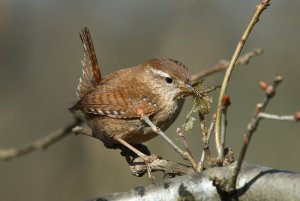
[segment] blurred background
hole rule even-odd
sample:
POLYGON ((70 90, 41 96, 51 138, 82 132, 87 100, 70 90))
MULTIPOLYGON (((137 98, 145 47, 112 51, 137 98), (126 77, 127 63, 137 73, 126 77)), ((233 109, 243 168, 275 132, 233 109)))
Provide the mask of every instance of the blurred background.
MULTIPOLYGON (((75 90, 81 71, 80 61, 83 56, 83 49, 78 34, 83 26, 89 26, 103 75, 122 68, 136 65, 149 58, 161 56, 175 58, 188 66, 192 74, 216 63, 221 59, 229 59, 258 1, 219 1, 215 0, 195 1, 129 0, 117 1, 103 0, 99 1, 17 0, 0 0, 0 148, 16 147, 29 143, 46 135, 51 131, 64 126, 73 121, 73 117, 67 109, 75 99, 75 90)), ((118 191, 126 191, 138 185, 150 184, 146 177, 138 178, 132 176, 126 163, 117 151, 105 149, 101 142, 84 136, 70 135, 44 151, 38 151, 10 161, 0 161, 0 200, 12 201, 16 200, 81 200, 118 191)), ((228 112, 229 119, 227 144, 238 154, 246 127, 253 113, 256 104, 264 95, 258 85, 259 80, 271 81, 275 74, 282 74, 285 79, 267 109, 270 113, 283 114, 291 114, 300 109, 299 81, 300 75, 300 61, 298 57, 300 52, 300 24, 299 1, 287 1, 273 0, 270 7, 265 11, 246 44, 243 54, 257 47, 265 48, 265 54, 251 60, 249 66, 239 66, 233 73, 228 92, 232 103, 228 112)), ((264 120, 255 134, 245 161, 277 168, 300 172, 299 148, 300 136, 300 124, 264 120)), ((183 162, 181 158, 158 136, 146 144, 151 151, 168 159, 183 162)), ((197 125, 187 137, 194 154, 198 159, 202 146, 197 125)), ((186 112, 191 108, 192 102, 188 99, 180 117, 172 127, 167 130, 167 134, 175 141, 175 131, 184 121, 186 112)), ((206 85, 211 86, 221 84, 223 73, 206 78, 206 85)), ((162 174, 155 174, 157 179, 161 178, 162 174)), ((215 105, 217 92, 213 94, 215 105)))

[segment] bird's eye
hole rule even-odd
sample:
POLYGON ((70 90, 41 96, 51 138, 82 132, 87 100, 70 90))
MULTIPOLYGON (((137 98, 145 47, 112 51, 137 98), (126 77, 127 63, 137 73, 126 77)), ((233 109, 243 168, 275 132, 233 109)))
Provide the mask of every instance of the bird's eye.
POLYGON ((165 79, 167 83, 171 84, 173 81, 173 79, 169 77, 166 77, 165 79))

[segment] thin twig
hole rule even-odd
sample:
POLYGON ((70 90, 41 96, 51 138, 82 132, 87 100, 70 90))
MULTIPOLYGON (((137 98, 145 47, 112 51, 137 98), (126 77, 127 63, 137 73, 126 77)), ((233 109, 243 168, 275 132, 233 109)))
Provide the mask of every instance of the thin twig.
POLYGON ((225 110, 222 110, 221 117, 221 146, 224 150, 225 146, 226 133, 227 123, 227 115, 225 110))
POLYGON ((226 133, 228 121, 227 120, 227 110, 230 104, 230 100, 229 96, 223 96, 222 101, 222 110, 221 127, 221 146, 224 148, 225 147, 226 133))
POLYGON ((205 122, 205 116, 203 114, 202 115, 200 111, 198 111, 198 115, 200 120, 200 128, 202 136, 202 138, 206 138, 208 130, 205 122))
POLYGON ((258 118, 261 118, 273 120, 287 121, 291 121, 295 122, 298 120, 296 120, 294 115, 280 115, 272 114, 261 112, 260 112, 258 116, 260 117, 258 118))
POLYGON ((240 40, 239 41, 237 46, 230 61, 230 62, 225 74, 221 88, 218 100, 215 129, 215 142, 218 155, 218 159, 221 163, 224 156, 224 148, 221 143, 221 121, 222 103, 222 99, 225 94, 229 81, 231 75, 235 66, 236 62, 247 39, 253 28, 258 21, 261 14, 267 7, 269 4, 270 0, 261 0, 259 4, 257 5, 254 13, 251 19, 240 40))
POLYGON ((197 167, 197 165, 195 161, 192 156, 191 156, 189 152, 185 151, 184 151, 177 146, 170 138, 166 136, 164 132, 155 125, 153 123, 149 118, 147 115, 143 115, 142 117, 141 115, 141 119, 151 127, 153 131, 162 137, 169 145, 173 147, 173 149, 177 152, 186 160, 188 160, 191 164, 194 170, 196 171, 197 167))
POLYGON ((82 123, 82 120, 78 119, 77 119, 72 123, 63 128, 58 129, 50 133, 42 138, 32 142, 30 144, 22 146, 18 148, 16 148, 0 149, 0 160, 7 160, 21 156, 32 152, 38 150, 46 149, 49 146, 60 140, 71 133, 73 128, 78 125, 82 123))
MULTIPOLYGON (((229 66, 229 61, 225 60, 221 60, 221 61, 213 66, 207 68, 197 73, 192 75, 191 78, 192 82, 198 81, 199 80, 205 77, 215 74, 224 70, 229 66)), ((263 54, 263 49, 259 48, 257 49, 255 49, 243 55, 237 60, 236 65, 241 64, 241 65, 248 64, 253 57, 263 54)))
POLYGON ((203 171, 204 166, 204 161, 207 155, 207 151, 209 151, 208 142, 208 130, 205 121, 205 115, 198 111, 198 114, 200 122, 201 137, 203 145, 203 152, 200 160, 198 164, 197 171, 203 171))
POLYGON ((181 142, 185 149, 185 150, 191 154, 190 148, 189 147, 185 138, 185 134, 181 128, 177 128, 177 129, 176 131, 178 140, 181 142))
POLYGON ((74 134, 75 135, 82 135, 98 139, 99 138, 94 137, 92 134, 92 129, 89 127, 85 127, 77 126, 73 128, 72 131, 74 134))
POLYGON ((229 186, 231 190, 235 189, 237 178, 239 173, 249 144, 252 136, 254 132, 257 128, 261 119, 259 114, 264 111, 271 98, 273 97, 276 91, 277 86, 280 84, 283 79, 282 76, 276 76, 274 79, 272 84, 268 86, 265 90, 265 97, 262 102, 257 104, 253 117, 250 122, 247 128, 247 133, 244 135, 243 140, 243 145, 241 149, 237 164, 234 170, 233 176, 229 186))
POLYGON ((214 116, 213 119, 207 133, 207 136, 202 140, 203 142, 203 149, 200 160, 198 164, 197 171, 200 172, 204 170, 204 161, 211 158, 210 150, 209 147, 209 143, 210 137, 214 129, 215 120, 214 116))

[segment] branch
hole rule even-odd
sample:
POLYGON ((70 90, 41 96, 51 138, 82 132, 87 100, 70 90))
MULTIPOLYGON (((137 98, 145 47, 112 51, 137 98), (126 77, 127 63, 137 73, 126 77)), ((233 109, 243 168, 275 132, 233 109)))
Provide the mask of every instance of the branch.
POLYGON ((262 12, 266 9, 269 4, 269 0, 261 0, 259 4, 257 5, 254 13, 240 40, 239 41, 231 59, 228 67, 225 74, 221 88, 218 101, 216 117, 215 132, 215 141, 219 160, 222 160, 224 156, 224 147, 222 146, 221 139, 221 121, 222 105, 222 101, 223 97, 225 94, 229 81, 231 75, 235 66, 237 60, 247 39, 256 23, 257 23, 262 12))
POLYGON ((207 160, 211 161, 211 155, 209 147, 209 143, 211 135, 214 129, 215 121, 215 116, 214 113, 212 119, 211 124, 206 134, 207 135, 202 135, 203 150, 201 156, 200 160, 198 164, 198 169, 196 170, 200 172, 204 170, 204 161, 207 160))
POLYGON ((60 140, 71 133, 73 128, 78 125, 82 123, 82 120, 77 119, 72 123, 63 128, 58 129, 50 133, 42 138, 32 142, 30 144, 22 146, 18 148, 16 148, 0 149, 0 160, 7 160, 28 154, 32 152, 37 150, 41 150, 45 149, 49 146, 60 140))
POLYGON ((139 158, 136 158, 132 161, 127 161, 130 167, 131 172, 134 176, 138 176, 139 177, 144 175, 149 170, 146 168, 150 168, 151 172, 155 172, 158 171, 163 172, 166 176, 171 177, 184 175, 193 173, 194 172, 193 168, 179 163, 167 160, 161 158, 157 158, 151 161, 146 165, 141 157, 137 157, 139 158))
POLYGON ((229 188, 231 189, 235 189, 238 174, 239 174, 241 166, 243 161, 249 144, 255 130, 257 129, 261 119, 259 115, 260 113, 265 111, 265 109, 269 102, 271 98, 275 95, 277 86, 281 83, 283 79, 282 76, 277 75, 274 79, 272 84, 262 88, 265 90, 265 98, 263 99, 261 103, 258 103, 252 119, 251 120, 247 128, 247 132, 244 136, 243 143, 237 163, 236 167, 234 169, 233 177, 231 181, 230 180, 229 188))
POLYGON ((223 149, 225 146, 226 133, 226 129, 228 124, 227 117, 227 110, 230 104, 231 104, 230 101, 230 97, 228 96, 224 96, 222 97, 222 101, 221 118, 221 145, 223 149))
MULTIPOLYGON (((222 71, 226 69, 229 65, 229 61, 225 60, 221 60, 221 61, 213 66, 207 68, 197 73, 192 75, 191 78, 192 82, 198 81, 199 80, 203 78, 214 74, 222 71)), ((256 49, 255 49, 243 55, 237 60, 236 65, 242 64, 244 65, 248 64, 253 57, 264 54, 263 53, 263 49, 260 48, 256 49)))
MULTIPOLYGON (((130 168, 131 172, 134 176, 140 177, 149 172, 149 169, 151 172, 162 171, 166 176, 171 177, 188 174, 195 172, 192 167, 175 162, 163 159, 162 158, 152 154, 150 152, 146 146, 142 144, 135 144, 134 147, 139 151, 147 155, 152 159, 147 162, 146 166, 145 161, 142 157, 140 157, 135 153, 131 150, 121 144, 115 144, 109 149, 119 149, 121 152, 121 156, 125 158, 130 168)), ((79 135, 83 135, 91 137, 100 140, 92 135, 92 130, 88 127, 83 127, 77 126, 73 128, 74 134, 79 135)))
POLYGON ((286 171, 279 170, 252 164, 244 163, 238 182, 236 194, 227 194, 216 189, 211 180, 215 175, 227 177, 236 164, 236 162, 228 166, 211 168, 205 171, 170 179, 154 184, 146 186, 139 186, 127 192, 114 193, 110 195, 90 199, 89 201, 104 200, 116 201, 127 200, 142 200, 146 201, 159 200, 197 200, 201 201, 207 200, 211 201, 230 200, 248 201, 249 200, 263 200, 267 201, 280 200, 300 200, 300 174, 286 171))
POLYGON ((177 146, 171 139, 164 134, 164 132, 155 125, 153 123, 149 118, 148 116, 144 115, 140 118, 147 124, 151 127, 153 131, 162 137, 173 149, 183 157, 183 159, 187 160, 191 163, 194 170, 196 171, 197 169, 197 165, 194 159, 188 151, 184 151, 177 146))
POLYGON ((280 115, 272 114, 261 112, 260 112, 258 116, 259 116, 259 118, 269 119, 272 120, 287 121, 297 122, 298 121, 295 115, 280 115))

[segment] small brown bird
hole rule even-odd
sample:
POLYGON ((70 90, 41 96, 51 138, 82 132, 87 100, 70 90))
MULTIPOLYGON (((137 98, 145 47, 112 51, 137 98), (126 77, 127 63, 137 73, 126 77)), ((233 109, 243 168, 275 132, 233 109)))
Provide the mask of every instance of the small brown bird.
POLYGON ((87 28, 84 28, 80 36, 84 46, 85 54, 83 62, 83 70, 77 90, 78 102, 69 109, 72 111, 80 111, 83 113, 88 125, 91 127, 93 136, 103 141, 105 147, 111 147, 115 144, 121 143, 136 153, 141 156, 142 153, 135 149, 131 144, 139 144, 151 139, 157 135, 141 118, 142 115, 147 115, 154 124, 163 131, 167 129, 172 124, 179 114, 183 106, 185 97, 194 93, 193 89, 189 83, 189 77, 187 67, 177 60, 166 58, 161 58, 148 60, 137 66, 127 68, 114 72, 102 79, 98 65, 91 37, 87 28))

